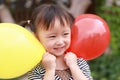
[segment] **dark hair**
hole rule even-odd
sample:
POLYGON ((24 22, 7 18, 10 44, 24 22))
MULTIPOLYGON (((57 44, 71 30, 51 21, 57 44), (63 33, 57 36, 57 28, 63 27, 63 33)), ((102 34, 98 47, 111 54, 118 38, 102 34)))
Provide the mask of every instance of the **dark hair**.
POLYGON ((34 31, 35 32, 38 25, 40 26, 40 28, 47 30, 53 27, 54 26, 55 18, 59 19, 62 26, 63 25, 64 27, 65 24, 64 19, 68 25, 69 23, 71 27, 72 23, 73 24, 74 19, 72 15, 68 12, 59 6, 55 4, 44 4, 42 5, 41 5, 36 8, 35 9, 32 14, 30 22, 30 26, 33 32, 34 31), (46 27, 41 27, 44 26, 46 27))

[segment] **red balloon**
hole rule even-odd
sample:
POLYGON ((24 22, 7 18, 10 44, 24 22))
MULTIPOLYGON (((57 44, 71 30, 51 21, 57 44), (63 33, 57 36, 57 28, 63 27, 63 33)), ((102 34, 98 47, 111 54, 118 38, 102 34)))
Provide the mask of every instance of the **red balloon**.
POLYGON ((91 60, 96 58, 103 54, 106 49, 108 46, 110 42, 110 31, 108 25, 105 20, 104 20, 100 17, 96 15, 92 14, 83 14, 77 17, 76 18, 74 23, 72 27, 72 34, 70 49, 69 47, 68 51, 74 52, 78 57, 83 58, 86 60, 91 60))

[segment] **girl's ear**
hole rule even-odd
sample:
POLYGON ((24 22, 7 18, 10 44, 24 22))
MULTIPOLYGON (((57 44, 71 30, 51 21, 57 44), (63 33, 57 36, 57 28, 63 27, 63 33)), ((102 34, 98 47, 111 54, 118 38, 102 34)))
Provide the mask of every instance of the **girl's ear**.
POLYGON ((37 39, 37 36, 35 32, 32 32, 32 33, 37 39))
POLYGON ((34 35, 39 41, 39 39, 38 35, 34 32, 31 33, 34 35))

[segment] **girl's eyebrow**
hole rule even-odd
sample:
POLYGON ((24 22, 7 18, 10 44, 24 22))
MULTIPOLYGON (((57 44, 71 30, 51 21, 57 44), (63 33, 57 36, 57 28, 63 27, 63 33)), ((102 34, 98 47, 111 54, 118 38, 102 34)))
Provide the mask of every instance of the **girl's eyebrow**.
POLYGON ((44 33, 47 35, 57 34, 54 32, 46 32, 48 33, 44 33))

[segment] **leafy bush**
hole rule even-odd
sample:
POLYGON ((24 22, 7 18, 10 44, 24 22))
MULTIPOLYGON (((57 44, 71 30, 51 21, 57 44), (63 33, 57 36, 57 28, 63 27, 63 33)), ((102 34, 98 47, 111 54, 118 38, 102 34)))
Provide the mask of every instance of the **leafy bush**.
POLYGON ((94 79, 95 80, 120 80, 120 71, 119 73, 120 69, 120 61, 119 56, 113 55, 109 54, 111 55, 103 55, 100 57, 94 60, 90 61, 90 65, 92 73, 92 75, 94 79))

